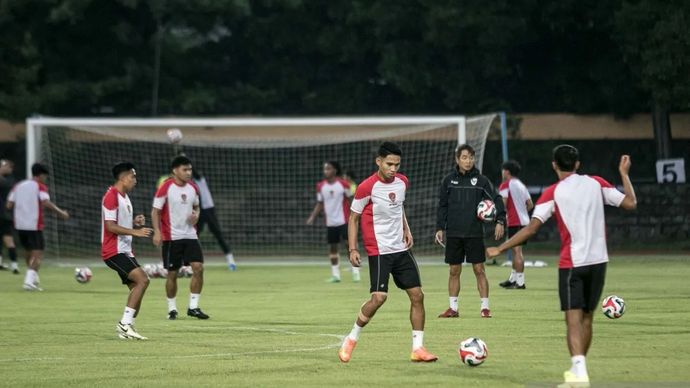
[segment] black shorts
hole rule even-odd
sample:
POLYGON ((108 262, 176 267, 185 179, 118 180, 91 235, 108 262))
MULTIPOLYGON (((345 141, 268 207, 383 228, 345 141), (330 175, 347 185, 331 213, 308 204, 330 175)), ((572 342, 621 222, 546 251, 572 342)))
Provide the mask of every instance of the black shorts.
POLYGON ((0 236, 11 235, 13 235, 13 222, 10 220, 0 219, 0 236))
POLYGON ((376 256, 369 256, 369 267, 371 287, 369 292, 388 292, 389 275, 392 275, 395 283, 398 288, 405 290, 421 286, 421 281, 419 272, 416 261, 409 250, 401 252, 376 256))
POLYGON ((25 250, 44 250, 45 246, 45 243, 42 231, 36 231, 18 230, 17 232, 20 243, 25 250))
POLYGON ((188 265, 192 262, 204 262, 203 255, 198 239, 180 239, 182 240, 163 241, 162 250, 162 254, 163 264, 166 269, 175 271, 184 265, 188 265))
POLYGON ((485 253, 485 248, 483 238, 465 238, 449 237, 447 239, 445 251, 445 263, 452 265, 458 265, 464 262, 475 264, 486 262, 485 253))
POLYGON ((331 227, 327 227, 327 242, 330 244, 335 244, 339 243, 343 240, 346 244, 348 240, 348 224, 343 224, 345 225, 331 227))
POLYGON ((132 282, 128 277, 128 274, 135 269, 140 267, 139 263, 137 262, 135 258, 122 253, 120 253, 109 258, 105 260, 105 264, 109 267, 117 272, 123 284, 127 285, 132 282))
POLYGON ((559 293, 561 304, 561 310, 581 309, 587 312, 594 311, 599 305, 599 299, 604 287, 607 263, 598 264, 573 268, 559 269, 559 293))
MULTIPOLYGON (((507 230, 507 237, 510 238, 512 237, 520 231, 523 227, 524 226, 509 226, 507 230)), ((527 243, 527 241, 526 241, 518 245, 526 245, 527 243)))

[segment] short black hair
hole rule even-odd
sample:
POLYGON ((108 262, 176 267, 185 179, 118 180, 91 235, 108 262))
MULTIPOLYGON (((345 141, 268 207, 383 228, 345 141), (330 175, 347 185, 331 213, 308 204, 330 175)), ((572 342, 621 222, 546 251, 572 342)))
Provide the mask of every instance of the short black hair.
POLYGON ((331 165, 336 171, 336 176, 341 176, 342 172, 342 169, 340 164, 336 161, 330 160, 331 161, 327 161, 324 163, 331 165))
POLYGON ((115 180, 119 179, 121 173, 131 171, 129 170, 135 169, 135 167, 133 163, 129 162, 120 162, 113 166, 112 171, 113 176, 115 180))
POLYGON ((48 168, 44 165, 40 163, 34 163, 31 168, 32 176, 36 177, 37 176, 44 174, 48 175, 49 173, 48 168))
POLYGON ((553 149, 553 160, 556 164, 559 170, 566 172, 571 172, 575 170, 576 164, 579 160, 579 151, 574 147, 570 145, 566 144, 562 144, 557 146, 553 149))
POLYGON ((475 155, 476 153, 473 147, 468 144, 461 144, 456 148, 455 153, 456 157, 460 157, 463 151, 467 150, 470 155, 475 155))
POLYGON ((380 145, 377 153, 378 157, 384 158, 390 155, 402 156, 402 151, 399 145, 395 143, 391 142, 385 142, 380 145))
POLYGON ((190 159, 183 155, 178 155, 171 161, 170 168, 172 170, 180 166, 185 165, 191 165, 192 163, 190 159))
POLYGON ((516 177, 520 174, 521 168, 521 166, 517 161, 513 160, 508 160, 502 164, 502 169, 510 172, 511 176, 516 177))

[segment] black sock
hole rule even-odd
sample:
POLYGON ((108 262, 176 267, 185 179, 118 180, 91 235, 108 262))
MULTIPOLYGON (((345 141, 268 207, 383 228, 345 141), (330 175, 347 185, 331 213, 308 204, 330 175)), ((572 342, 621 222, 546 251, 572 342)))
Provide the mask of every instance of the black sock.
POLYGON ((17 262, 17 257, 16 248, 8 248, 9 256, 11 261, 13 262, 17 262))

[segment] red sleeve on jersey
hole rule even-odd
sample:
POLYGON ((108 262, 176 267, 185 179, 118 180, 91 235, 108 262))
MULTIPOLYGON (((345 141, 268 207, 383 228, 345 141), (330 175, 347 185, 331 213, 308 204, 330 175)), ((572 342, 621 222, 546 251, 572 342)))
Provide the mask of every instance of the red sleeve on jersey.
POLYGON ((407 189, 408 187, 409 189, 409 180, 405 175, 401 174, 396 174, 396 177, 399 177, 404 183, 407 189))
POLYGON ((165 197, 167 194, 168 189, 174 180, 171 178, 169 178, 163 182, 156 192, 155 197, 165 197))
POLYGON ((590 176, 590 177, 598 182, 602 188, 614 188, 614 186, 610 183, 604 179, 598 176, 590 176))
POLYGON ((506 190, 504 189, 509 189, 509 181, 503 181, 499 186, 499 191, 506 190))
POLYGON ((537 205, 548 202, 554 200, 554 195, 557 184, 554 184, 546 188, 537 201, 536 204, 537 205))
POLYGON ((316 184, 316 191, 317 193, 321 191, 321 187, 322 188, 326 181, 324 180, 320 181, 316 184))
POLYGON ((373 186, 376 181, 377 177, 375 175, 366 179, 360 183, 357 188, 355 194, 354 199, 361 199, 366 197, 371 196, 373 186))
POLYGON ((104 196, 103 201, 103 205, 106 209, 110 210, 114 210, 118 208, 119 204, 118 202, 117 191, 112 189, 109 189, 104 196))
POLYGON ((342 186, 344 189, 349 190, 350 190, 350 186, 349 182, 348 182, 343 179, 338 179, 338 181, 342 186))
POLYGON ((200 196, 200 192, 199 187, 192 181, 187 182, 194 188, 197 195, 198 196, 200 196))

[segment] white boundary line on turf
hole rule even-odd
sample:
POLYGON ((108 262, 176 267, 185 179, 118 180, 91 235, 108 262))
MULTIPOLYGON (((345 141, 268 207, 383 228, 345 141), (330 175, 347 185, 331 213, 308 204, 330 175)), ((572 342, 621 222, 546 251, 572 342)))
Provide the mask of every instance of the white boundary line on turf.
MULTIPOLYGON (((222 327, 228 329, 275 333, 291 335, 298 335, 322 337, 330 337, 339 339, 337 343, 317 347, 290 349, 278 349, 262 351, 242 352, 230 352, 201 354, 181 355, 167 355, 165 359, 183 359, 244 356, 267 354, 273 354, 309 352, 334 349, 340 347, 344 336, 335 334, 307 333, 301 333, 289 330, 269 328, 249 327, 226 327, 222 327)), ((94 358, 90 357, 34 357, 36 358, 26 357, 0 359, 0 363, 11 362, 30 362, 53 361, 76 361, 94 358)), ((112 357, 99 357, 98 360, 133 360, 158 359, 162 356, 129 356, 112 357)), ((140 341, 131 341, 135 343, 140 341)))

